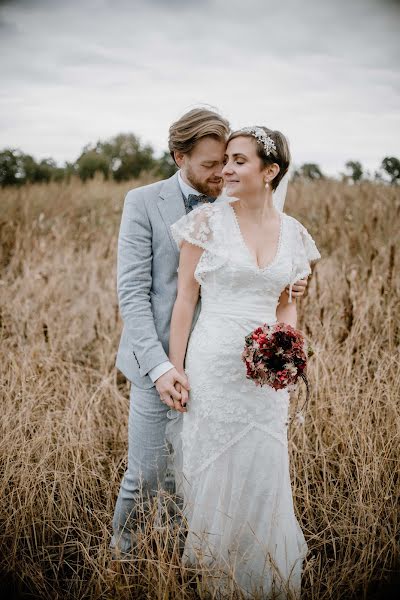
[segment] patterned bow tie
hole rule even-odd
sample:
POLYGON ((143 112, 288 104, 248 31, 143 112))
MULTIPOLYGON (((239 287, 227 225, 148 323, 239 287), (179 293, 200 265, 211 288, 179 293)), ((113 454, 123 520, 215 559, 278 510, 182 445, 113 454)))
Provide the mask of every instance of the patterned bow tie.
POLYGON ((206 202, 209 203, 215 202, 216 198, 208 196, 204 194, 198 195, 193 194, 189 194, 189 196, 185 200, 185 204, 187 212, 189 212, 195 208, 198 204, 202 204, 206 202))

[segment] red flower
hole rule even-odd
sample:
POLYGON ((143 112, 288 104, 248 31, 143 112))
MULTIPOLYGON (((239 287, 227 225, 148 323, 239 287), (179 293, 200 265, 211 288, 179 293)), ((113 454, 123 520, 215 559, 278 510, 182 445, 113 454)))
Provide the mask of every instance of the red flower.
POLYGON ((246 366, 247 378, 251 379, 259 386, 268 385, 275 389, 280 389, 296 383, 299 377, 305 380, 308 388, 308 383, 305 375, 307 364, 307 357, 308 351, 305 347, 304 337, 300 331, 283 323, 272 325, 263 324, 245 337, 245 348, 242 354, 242 359, 246 366))

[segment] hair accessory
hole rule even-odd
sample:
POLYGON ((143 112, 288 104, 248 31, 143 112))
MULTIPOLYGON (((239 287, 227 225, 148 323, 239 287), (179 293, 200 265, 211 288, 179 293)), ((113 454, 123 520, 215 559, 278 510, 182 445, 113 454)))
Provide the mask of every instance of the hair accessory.
POLYGON ((272 138, 260 127, 244 127, 240 131, 251 134, 257 141, 262 143, 267 157, 271 152, 272 150, 276 151, 276 145, 272 138))

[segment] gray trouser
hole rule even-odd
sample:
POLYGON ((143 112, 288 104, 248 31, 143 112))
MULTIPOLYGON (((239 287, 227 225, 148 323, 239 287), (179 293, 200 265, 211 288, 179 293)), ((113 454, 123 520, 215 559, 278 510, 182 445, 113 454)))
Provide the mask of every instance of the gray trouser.
POLYGON ((113 535, 110 546, 124 553, 129 552, 134 544, 135 532, 143 521, 143 508, 149 500, 157 495, 159 487, 164 488, 167 468, 168 448, 165 437, 165 431, 168 420, 167 414, 170 409, 161 402, 156 388, 140 389, 132 383, 130 394, 130 403, 128 433, 128 467, 123 477, 115 508, 113 520, 113 535))

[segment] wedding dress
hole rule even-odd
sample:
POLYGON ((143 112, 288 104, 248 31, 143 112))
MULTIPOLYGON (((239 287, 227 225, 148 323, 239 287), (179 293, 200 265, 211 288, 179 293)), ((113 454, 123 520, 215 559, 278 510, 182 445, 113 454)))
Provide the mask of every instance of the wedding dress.
POLYGON ((299 597, 303 559, 307 551, 307 544, 294 513, 288 462, 287 427, 289 396, 288 391, 256 386, 253 381, 246 379, 246 370, 241 358, 245 336, 261 323, 275 323, 278 300, 284 288, 310 273, 310 262, 321 257, 304 225, 280 211, 280 234, 275 256, 267 266, 260 268, 244 242, 232 203, 225 201, 200 206, 171 226, 178 247, 183 239, 204 249, 195 271, 195 278, 201 285, 201 311, 188 343, 185 367, 191 387, 187 413, 169 412, 167 438, 173 446, 178 491, 183 497, 188 529, 182 560, 186 565, 197 565, 209 568, 211 590, 229 591, 229 573, 246 597, 258 591, 263 597, 286 598, 299 597))

